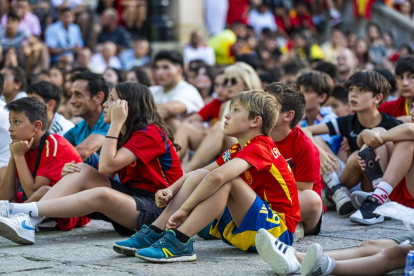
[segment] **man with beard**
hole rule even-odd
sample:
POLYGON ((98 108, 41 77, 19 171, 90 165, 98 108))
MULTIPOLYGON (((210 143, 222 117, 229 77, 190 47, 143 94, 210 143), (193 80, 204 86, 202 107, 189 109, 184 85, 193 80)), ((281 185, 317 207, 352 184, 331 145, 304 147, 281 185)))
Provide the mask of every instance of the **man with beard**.
POLYGON ((107 41, 110 41, 116 44, 120 52, 124 49, 129 48, 128 39, 128 34, 123 28, 118 26, 118 15, 116 10, 112 8, 108 8, 102 13, 101 20, 101 24, 102 30, 99 34, 97 40, 98 45, 103 43, 107 41))
POLYGON ((351 50, 347 48, 343 48, 340 52, 338 57, 337 60, 337 81, 338 83, 342 83, 346 81, 349 77, 355 73, 356 65, 357 67, 358 62, 354 54, 351 50))

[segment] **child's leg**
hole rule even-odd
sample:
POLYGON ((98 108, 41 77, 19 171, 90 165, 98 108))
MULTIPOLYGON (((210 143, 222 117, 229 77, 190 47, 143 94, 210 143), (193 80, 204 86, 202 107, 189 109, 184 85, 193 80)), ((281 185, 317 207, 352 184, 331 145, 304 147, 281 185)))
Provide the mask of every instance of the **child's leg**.
POLYGON ((194 150, 198 148, 203 139, 205 135, 205 131, 198 128, 192 124, 191 123, 183 122, 177 130, 175 134, 175 142, 181 146, 181 151, 177 152, 180 159, 184 158, 182 157, 186 154, 188 147, 192 150, 194 150))
POLYGON ((335 275, 382 275, 393 270, 405 267, 406 257, 410 250, 414 249, 413 245, 396 245, 387 249, 382 251, 375 255, 367 257, 341 261, 337 261, 334 270, 331 272, 335 275))
POLYGON ((186 220, 178 229, 181 232, 190 237, 191 237, 200 231, 214 219, 221 215, 227 203, 227 205, 236 226, 240 226, 245 216, 256 198, 256 193, 239 177, 222 186, 211 196, 196 206, 186 220))
POLYGON ((98 187, 111 187, 110 181, 106 175, 101 174, 95 169, 88 165, 79 162, 80 172, 71 173, 65 176, 57 183, 53 186, 50 190, 41 200, 45 200, 57 198, 77 193, 81 191, 90 189, 98 187))
MULTIPOLYGON (((406 176, 407 178, 407 184, 414 180, 414 164, 413 160, 414 156, 414 142, 410 141, 403 141, 395 143, 389 163, 387 168, 384 173, 382 180, 390 184, 394 189, 402 179, 406 176)), ((414 193, 409 192, 412 196, 414 193)), ((409 188, 409 185, 406 186, 409 188)))
MULTIPOLYGON (((190 176, 187 178, 178 192, 169 203, 165 209, 161 214, 152 224, 160 229, 165 230, 168 220, 182 205, 189 197, 196 188, 200 183, 211 171, 200 169, 199 170, 192 172, 190 176)), ((209 221, 211 222, 215 217, 209 221)))
POLYGON ((314 233, 314 231, 319 222, 321 218, 322 210, 322 202, 320 197, 317 193, 312 190, 304 190, 302 191, 298 191, 298 196, 299 202, 302 221, 304 225, 304 229, 305 235, 314 233))
POLYGON ((28 198, 25 202, 26 203, 32 202, 36 202, 40 200, 51 188, 50 186, 42 186, 28 198))
POLYGON ((189 172, 202 167, 208 163, 218 155, 220 154, 220 150, 222 149, 224 136, 223 130, 223 126, 222 122, 216 122, 212 127, 208 129, 206 135, 199 146, 197 150, 192 158, 183 168, 185 172, 189 172))

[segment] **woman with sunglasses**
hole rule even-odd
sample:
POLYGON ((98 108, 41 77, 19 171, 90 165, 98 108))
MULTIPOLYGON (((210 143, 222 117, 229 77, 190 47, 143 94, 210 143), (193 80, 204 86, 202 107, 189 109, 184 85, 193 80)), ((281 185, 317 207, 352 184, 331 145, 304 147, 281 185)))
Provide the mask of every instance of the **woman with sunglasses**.
MULTIPOLYGON (((223 118, 229 109, 231 99, 241 92, 249 90, 262 89, 260 80, 254 69, 248 64, 242 62, 238 62, 233 65, 226 68, 224 72, 223 91, 226 101, 222 103, 220 107, 216 109, 216 122, 209 127, 200 142, 194 143, 196 147, 191 147, 193 132, 194 131, 178 134, 176 135, 177 143, 182 143, 179 145, 184 145, 183 150, 188 145, 190 145, 190 149, 197 149, 194 155, 188 163, 183 166, 184 172, 189 172, 202 167, 207 164, 217 156, 237 142, 234 138, 225 136, 223 132, 223 118)), ((198 114, 203 114, 202 109, 198 114)))

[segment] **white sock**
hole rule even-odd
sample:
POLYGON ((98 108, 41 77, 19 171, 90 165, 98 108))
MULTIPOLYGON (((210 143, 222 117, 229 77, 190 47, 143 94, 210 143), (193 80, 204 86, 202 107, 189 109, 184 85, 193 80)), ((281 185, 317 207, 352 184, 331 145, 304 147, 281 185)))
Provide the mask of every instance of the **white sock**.
POLYGON ((32 226, 37 226, 42 220, 43 222, 44 217, 30 217, 30 219, 32 226))
POLYGON ((327 265, 326 270, 324 274, 325 275, 331 275, 331 274, 334 269, 336 264, 334 259, 333 259, 326 255, 323 255, 326 257, 327 261, 327 265))
POLYGON ((341 183, 339 179, 338 174, 335 172, 331 172, 333 173, 329 173, 323 176, 323 179, 326 185, 331 189, 335 186, 341 183))
POLYGON ((375 190, 375 189, 379 184, 382 180, 382 178, 378 178, 372 181, 372 182, 374 190, 375 190))
POLYGON ((393 189, 393 187, 388 183, 384 181, 381 181, 377 186, 374 191, 372 195, 374 197, 382 204, 384 204, 386 199, 388 198, 391 193, 393 189))
POLYGON ((38 217, 39 215, 37 206, 35 202, 30 202, 32 203, 25 203, 19 204, 13 203, 9 203, 10 210, 10 214, 16 214, 21 213, 28 214, 32 217, 38 217))

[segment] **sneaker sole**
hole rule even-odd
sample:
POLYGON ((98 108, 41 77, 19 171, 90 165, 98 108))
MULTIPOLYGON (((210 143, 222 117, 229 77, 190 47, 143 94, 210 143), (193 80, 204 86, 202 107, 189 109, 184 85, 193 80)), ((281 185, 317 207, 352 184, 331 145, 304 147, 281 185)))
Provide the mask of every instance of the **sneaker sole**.
POLYGON ((295 230, 294 237, 294 242, 296 242, 301 239, 304 238, 304 228, 300 228, 299 230, 297 229, 295 230))
POLYGON ((384 222, 384 217, 383 217, 380 219, 379 219, 372 221, 368 221, 364 219, 349 217, 351 218, 349 218, 351 222, 358 223, 364 225, 372 225, 384 222))
POLYGON ((16 232, 11 225, 7 224, 9 223, 5 221, 0 221, 0 230, 1 236, 9 240, 19 244, 26 245, 33 245, 34 243, 34 237, 33 239, 24 234, 16 232))
POLYGON ((260 256, 273 270, 276 274, 281 275, 286 275, 288 272, 288 265, 286 261, 278 254, 277 254, 273 248, 273 242, 271 238, 265 233, 259 231, 256 235, 255 244, 256 242, 256 248, 260 256))
POLYGON ((174 257, 159 259, 146 257, 141 255, 135 254, 136 257, 143 260, 154 263, 164 263, 183 262, 189 262, 194 261, 197 259, 197 255, 195 254, 194 254, 187 256, 174 257))
POLYGON ((113 244, 113 250, 118 253, 127 256, 135 256, 135 253, 138 249, 133 248, 125 247, 115 244, 113 244))
POLYGON ((315 246, 310 246, 306 252, 306 256, 303 260, 301 264, 301 276, 308 276, 312 275, 313 270, 315 269, 316 261, 322 257, 322 250, 318 250, 320 249, 320 245, 316 244, 315 246))

